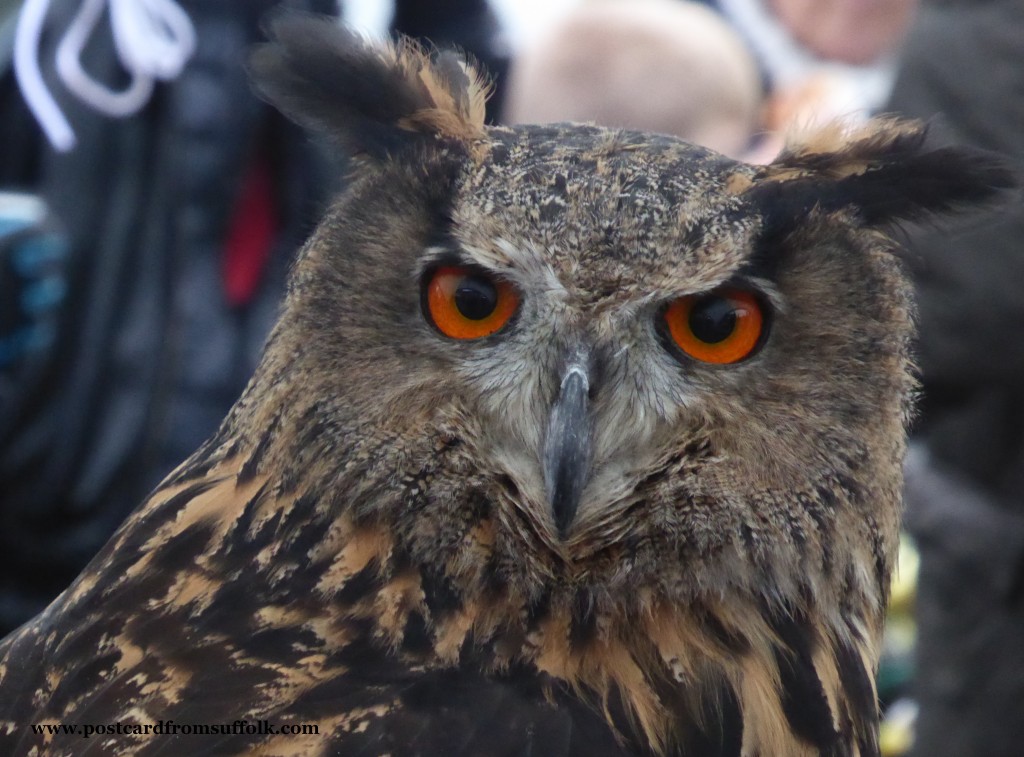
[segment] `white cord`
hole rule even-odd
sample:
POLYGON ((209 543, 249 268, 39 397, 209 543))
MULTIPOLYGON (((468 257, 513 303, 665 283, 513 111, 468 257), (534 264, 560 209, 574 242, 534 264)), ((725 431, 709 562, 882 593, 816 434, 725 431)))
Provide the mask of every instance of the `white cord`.
POLYGON ((17 25, 14 46, 14 62, 16 79, 27 104, 54 148, 66 152, 73 148, 76 140, 73 130, 47 88, 42 76, 37 59, 40 37, 50 0, 25 0, 17 25))
MULTIPOLYGON (((95 109, 113 116, 125 116, 136 112, 148 99, 152 91, 153 78, 128 65, 124 65, 131 77, 129 85, 122 92, 114 92, 88 75, 82 67, 80 57, 89 37, 100 19, 106 0, 84 0, 58 46, 56 57, 56 68, 61 79, 68 89, 95 109)), ((119 48, 119 56, 124 60, 119 48)))
MULTIPOLYGON (((156 79, 170 80, 178 76, 195 49, 195 32, 187 13, 173 0, 82 0, 79 9, 57 47, 56 64, 58 76, 68 89, 86 104, 111 117, 124 117, 137 113, 149 99, 156 79), (81 63, 81 54, 100 19, 105 6, 109 8, 113 36, 119 59, 132 80, 121 92, 112 90, 86 73, 81 63)), ((15 65, 22 93, 47 136, 56 149, 63 151, 71 150, 75 143, 73 131, 43 82, 37 61, 40 33, 50 0, 26 0, 19 22, 15 44, 15 65)))
POLYGON ((174 0, 111 0, 115 38, 123 59, 150 72, 157 78, 164 80, 176 78, 195 49, 195 32, 188 15, 174 0))

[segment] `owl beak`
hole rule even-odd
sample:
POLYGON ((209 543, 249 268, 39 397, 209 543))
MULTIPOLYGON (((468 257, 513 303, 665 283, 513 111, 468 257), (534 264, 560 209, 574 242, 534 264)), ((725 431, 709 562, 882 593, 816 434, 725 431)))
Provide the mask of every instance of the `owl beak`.
POLYGON ((555 524, 561 537, 565 537, 576 513, 584 487, 587 482, 591 460, 591 424, 588 410, 590 385, 587 369, 579 363, 573 363, 564 372, 558 396, 551 410, 543 452, 543 464, 546 489, 555 524))

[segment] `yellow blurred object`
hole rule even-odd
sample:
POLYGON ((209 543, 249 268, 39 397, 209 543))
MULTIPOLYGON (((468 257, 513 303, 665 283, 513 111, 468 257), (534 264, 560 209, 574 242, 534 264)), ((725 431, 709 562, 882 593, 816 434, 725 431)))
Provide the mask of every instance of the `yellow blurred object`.
MULTIPOLYGON (((906 533, 901 533, 898 564, 893 578, 884 636, 882 659, 878 679, 880 695, 884 701, 891 697, 899 697, 906 691, 912 672, 913 649, 916 641, 916 624, 913 613, 920 562, 919 554, 912 540, 906 533)), ((914 726, 918 707, 912 699, 898 698, 885 711, 880 727, 880 749, 883 757, 902 757, 908 753, 914 741, 914 726)))
POLYGON ((920 561, 919 553, 911 537, 905 533, 901 534, 897 568, 892 582, 889 609, 890 613, 898 615, 908 614, 912 613, 913 603, 915 598, 920 561))
POLYGON ((907 753, 912 745, 914 738, 914 726, 918 712, 918 705, 911 699, 902 699, 893 703, 886 712, 880 727, 880 750, 883 757, 901 757, 907 753))

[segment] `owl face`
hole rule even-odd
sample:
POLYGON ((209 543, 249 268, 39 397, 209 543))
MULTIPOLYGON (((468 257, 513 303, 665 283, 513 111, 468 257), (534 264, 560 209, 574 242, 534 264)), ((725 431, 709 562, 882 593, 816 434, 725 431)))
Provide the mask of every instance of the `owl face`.
MULTIPOLYGON (((431 472, 430 506, 418 511, 426 532, 455 540, 466 529, 466 512, 482 499, 497 510, 495 549, 526 586, 585 574, 614 595, 650 585, 660 594, 703 586, 755 585, 768 570, 795 581, 842 551, 839 510, 822 504, 822 495, 892 504, 878 515, 895 522, 904 405, 913 381, 908 374, 909 304, 899 265, 882 237, 860 230, 848 210, 806 213, 795 230, 777 233, 756 192, 760 170, 669 138, 569 126, 495 129, 470 153, 435 155, 415 174, 398 164, 359 178, 304 253, 284 327, 305 334, 295 368, 323 383, 303 388, 310 396, 331 397, 333 420, 391 448, 397 439, 410 448, 400 466, 375 472, 382 484, 413 475, 444 437, 458 446, 458 460, 431 472)), ((888 544, 856 540, 867 564, 887 565, 888 544)), ((877 575, 865 575, 863 591, 877 595, 877 575)), ((406 518, 400 503, 390 518, 406 518)))
MULTIPOLYGON (((476 412, 488 416, 488 459, 501 459, 538 516, 558 530, 563 541, 584 540, 622 517, 645 475, 688 444, 697 443, 718 473, 719 499, 738 490, 784 489, 807 475, 808 461, 833 458, 823 450, 856 446, 854 436, 877 436, 879 417, 897 417, 911 382, 905 370, 910 308, 897 266, 880 239, 859 239, 855 225, 841 213, 803 218, 804 234, 776 240, 765 235, 766 215, 744 192, 757 180, 755 169, 665 137, 610 132, 588 127, 546 128, 494 132, 488 156, 467 170, 468 179, 455 190, 449 248, 440 252, 495 281, 509 282, 519 294, 515 313, 497 334, 452 345, 459 353, 450 370, 468 383, 461 395, 479 398, 476 412), (572 503, 557 502, 552 447, 574 460, 572 503), (562 444, 563 392, 572 406, 571 449, 562 444), (872 399, 884 384, 890 405, 882 408, 872 399)), ((663 522, 652 529, 669 534, 674 526, 663 522)))
POLYGON ((896 539, 905 423, 913 384, 908 346, 912 330, 908 288, 883 226, 978 197, 1000 182, 993 168, 959 153, 941 156, 923 152, 921 128, 881 120, 854 134, 827 129, 763 167, 746 165, 672 138, 573 125, 484 128, 481 86, 472 71, 448 55, 431 62, 414 50, 370 49, 334 30, 299 22, 295 46, 274 49, 253 62, 265 92, 294 117, 333 136, 358 158, 350 189, 327 217, 297 263, 289 300, 256 384, 274 385, 291 402, 314 406, 322 438, 344 440, 344 490, 350 513, 390 523, 422 561, 457 564, 468 585, 496 572, 527 596, 582 582, 618 602, 632 601, 641 589, 676 601, 707 592, 817 592, 880 607, 896 539), (483 521, 490 531, 482 543, 475 530, 483 521))

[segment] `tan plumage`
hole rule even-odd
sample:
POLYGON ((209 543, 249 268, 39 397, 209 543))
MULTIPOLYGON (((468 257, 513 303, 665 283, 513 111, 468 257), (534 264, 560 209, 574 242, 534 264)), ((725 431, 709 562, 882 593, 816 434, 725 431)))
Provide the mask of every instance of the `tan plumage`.
POLYGON ((78 754, 81 737, 34 735, 30 723, 229 723, 239 718, 317 725, 320 733, 300 735, 123 736, 89 745, 97 753, 465 755, 877 755, 874 672, 899 516, 904 429, 912 393, 910 292, 883 226, 897 220, 987 199, 1010 177, 991 159, 955 150, 926 152, 918 126, 883 121, 842 140, 794 145, 769 167, 748 166, 671 138, 573 125, 484 128, 480 79, 450 56, 432 62, 414 47, 381 51, 322 21, 293 17, 274 25, 279 42, 258 52, 252 64, 263 91, 299 120, 326 131, 360 159, 351 184, 298 257, 284 310, 257 373, 216 436, 180 467, 127 522, 69 591, 0 647, 0 743, 11 753, 78 754), (722 366, 689 359, 666 343, 660 318, 673 298, 714 291, 725 282, 755 292, 771 316, 767 335, 748 359, 722 366), (449 339, 432 322, 423 287, 443 265, 460 265, 518 291, 517 313, 500 331, 476 340, 449 339), (557 435, 565 410, 571 434, 557 435))

